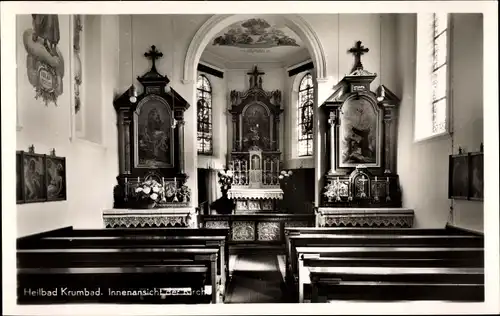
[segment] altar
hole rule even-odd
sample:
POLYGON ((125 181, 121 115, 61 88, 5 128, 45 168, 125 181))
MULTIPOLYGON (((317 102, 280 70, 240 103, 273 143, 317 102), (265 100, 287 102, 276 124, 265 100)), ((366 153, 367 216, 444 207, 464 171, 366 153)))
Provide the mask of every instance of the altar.
POLYGON ((116 184, 113 189, 114 204, 113 209, 103 210, 102 215, 104 227, 109 228, 172 227, 197 227, 196 209, 190 206, 191 190, 186 184, 187 175, 184 169, 184 113, 191 105, 169 85, 169 78, 159 73, 155 67, 156 60, 164 55, 153 46, 143 55, 152 61, 150 70, 137 79, 143 87, 143 92, 138 95, 135 86, 131 86, 128 90, 114 100, 117 120, 119 171, 116 184))
POLYGON ((332 93, 320 107, 325 115, 325 124, 328 128, 326 137, 327 141, 327 167, 323 179, 324 185, 321 195, 320 207, 316 209, 316 226, 323 227, 335 226, 380 227, 413 227, 414 210, 403 208, 401 191, 397 169, 397 138, 399 98, 383 84, 373 92, 370 85, 378 75, 363 68, 360 57, 369 51, 359 41, 348 51, 356 57, 350 74, 346 76, 335 85, 332 93))

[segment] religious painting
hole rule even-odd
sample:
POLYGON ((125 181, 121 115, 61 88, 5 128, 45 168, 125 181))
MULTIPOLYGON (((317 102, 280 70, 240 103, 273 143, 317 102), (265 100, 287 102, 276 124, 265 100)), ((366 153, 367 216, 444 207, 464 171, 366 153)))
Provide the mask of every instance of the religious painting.
POLYGON ((16 155, 16 203, 19 204, 24 202, 23 195, 23 182, 22 161, 22 152, 17 150, 16 155))
POLYGON ((46 156, 46 172, 47 186, 46 184, 47 192, 47 201, 55 201, 66 200, 66 167, 65 158, 52 156, 46 156))
POLYGON ((470 182, 470 197, 469 195, 470 200, 477 200, 482 201, 484 197, 483 198, 484 186, 484 157, 483 153, 470 153, 469 158, 470 182))
POLYGON ((46 106, 51 102, 57 105, 57 99, 63 92, 64 62, 63 56, 58 47, 60 36, 59 19, 58 15, 44 14, 32 14, 32 20, 33 28, 25 31, 23 35, 23 41, 27 54, 27 72, 29 81, 35 89, 35 99, 42 98, 46 106))
POLYGON ((258 103, 251 103, 243 112, 243 145, 244 150, 259 150, 269 149, 271 144, 270 137, 270 115, 268 110, 262 105, 258 103))
POLYGON ((173 142, 173 119, 170 107, 164 99, 155 95, 149 95, 141 101, 137 108, 135 115, 135 162, 136 168, 169 168, 173 167, 173 153, 174 149, 173 142))
POLYGON ((47 200, 46 190, 45 155, 24 152, 22 156, 23 181, 23 190, 24 202, 27 203, 42 202, 47 200))
POLYGON ((381 133, 381 115, 377 108, 376 104, 369 99, 364 97, 354 97, 349 99, 343 104, 340 114, 339 147, 339 167, 355 167, 360 164, 370 167, 380 167, 381 133))
POLYGON ((468 154, 450 155, 449 164, 449 195, 448 193, 450 199, 468 199, 469 191, 469 159, 468 154))

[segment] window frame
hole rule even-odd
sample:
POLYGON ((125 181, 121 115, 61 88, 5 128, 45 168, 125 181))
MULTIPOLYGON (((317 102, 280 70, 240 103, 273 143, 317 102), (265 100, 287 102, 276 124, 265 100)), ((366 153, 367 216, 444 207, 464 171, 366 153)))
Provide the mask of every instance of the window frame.
POLYGON ((213 104, 212 106, 213 98, 213 91, 212 84, 209 79, 205 74, 198 74, 196 83, 197 99, 197 131, 197 155, 212 156, 213 154, 213 145, 214 147, 213 138, 213 104), (206 99, 205 95, 208 95, 210 99, 209 105, 205 107, 209 109, 209 117, 208 121, 200 122, 198 114, 200 109, 198 107, 198 103, 200 99, 199 94, 200 90, 206 99), (201 152, 198 146, 201 140, 199 136, 199 132, 205 133, 199 130, 200 124, 207 124, 210 126, 209 130, 210 138, 209 142, 210 142, 210 150, 205 150, 203 145, 201 152), (208 85, 209 90, 200 89, 198 86, 200 79, 205 80, 208 85))
POLYGON ((413 141, 416 143, 450 136, 452 132, 452 60, 452 50, 453 18, 453 14, 447 12, 447 25, 439 34, 435 35, 435 15, 440 13, 422 13, 422 15, 432 15, 432 25, 422 25, 417 13, 417 26, 416 30, 417 40, 416 69, 415 101, 414 116, 413 141), (432 82, 433 76, 442 66, 446 66, 446 79, 445 83, 446 87, 446 91, 444 96, 435 100, 432 96, 435 90, 432 86, 432 82), (445 62, 436 68, 434 66, 435 56, 434 51, 435 47, 434 42, 444 33, 446 33, 446 55, 445 62), (434 132, 434 105, 444 99, 445 101, 445 124, 444 131, 434 132), (425 45, 431 39, 432 51, 422 51, 421 46, 425 45), (425 97, 421 97, 422 93, 426 89, 431 89, 425 97), (433 57, 429 59, 425 59, 425 53, 431 53, 433 57), (432 37, 427 33, 432 27, 432 37), (421 32, 426 32, 426 36, 421 36, 421 32), (422 82, 430 82, 429 86, 422 82))
POLYGON ((303 75, 299 82, 297 92, 297 106, 296 110, 297 116, 295 122, 297 125, 297 138, 296 157, 300 159, 301 158, 308 158, 314 156, 314 113, 315 93, 314 78, 312 72, 308 72, 303 75), (312 128, 310 136, 304 137, 301 130, 304 124, 302 121, 302 112, 309 100, 311 104, 311 120, 312 128), (308 98, 305 102, 301 102, 301 94, 305 92, 309 96, 309 90, 312 97, 311 99, 308 98), (301 88, 303 83, 309 76, 312 84, 304 89, 301 88), (306 148, 305 154, 300 151, 302 142, 306 142, 306 148), (310 152, 307 148, 310 143, 310 152))

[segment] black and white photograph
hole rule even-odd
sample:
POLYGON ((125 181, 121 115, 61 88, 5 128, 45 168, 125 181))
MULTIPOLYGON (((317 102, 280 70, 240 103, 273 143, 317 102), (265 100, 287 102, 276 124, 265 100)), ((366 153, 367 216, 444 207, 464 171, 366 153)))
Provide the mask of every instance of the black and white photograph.
POLYGON ((136 315, 316 313, 323 314, 406 313, 498 313, 500 292, 498 232, 498 39, 488 32, 499 24, 494 1, 393 2, 389 3, 277 1, 255 2, 135 2, 109 1, 102 4, 50 2, 26 5, 2 3, 2 102, 2 134, 10 143, 2 143, 2 210, 4 234, 9 240, 3 287, 9 315, 111 314, 136 315))

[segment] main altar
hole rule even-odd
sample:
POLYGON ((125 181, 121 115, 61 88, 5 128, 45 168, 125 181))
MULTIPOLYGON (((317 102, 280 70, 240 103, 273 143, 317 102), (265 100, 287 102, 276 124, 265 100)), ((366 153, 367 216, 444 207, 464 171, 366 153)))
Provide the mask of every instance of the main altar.
POLYGON ((110 228, 169 227, 196 227, 196 209, 190 206, 190 189, 186 185, 187 174, 184 169, 184 113, 189 107, 189 103, 170 86, 168 77, 159 73, 156 68, 156 60, 164 55, 153 46, 143 56, 151 60, 151 69, 137 79, 143 87, 143 91, 139 96, 134 86, 114 100, 114 106, 117 116, 119 171, 116 184, 113 190, 114 204, 113 209, 103 210, 103 227, 110 228))
POLYGON ((233 176, 230 188, 227 193, 227 197, 235 202, 235 209, 234 214, 222 215, 200 215, 200 226, 210 228, 230 228, 231 234, 230 244, 232 249, 247 250, 268 249, 273 246, 280 250, 284 245, 284 228, 294 226, 314 226, 314 214, 289 214, 280 207, 280 201, 284 198, 284 193, 280 186, 279 176, 282 169, 282 155, 279 142, 280 136, 279 122, 283 110, 281 106, 282 98, 280 90, 266 91, 262 88, 264 74, 255 66, 253 70, 248 73, 249 89, 245 91, 230 91, 230 97, 231 107, 229 111, 232 118, 232 148, 228 159, 227 168, 233 176))

